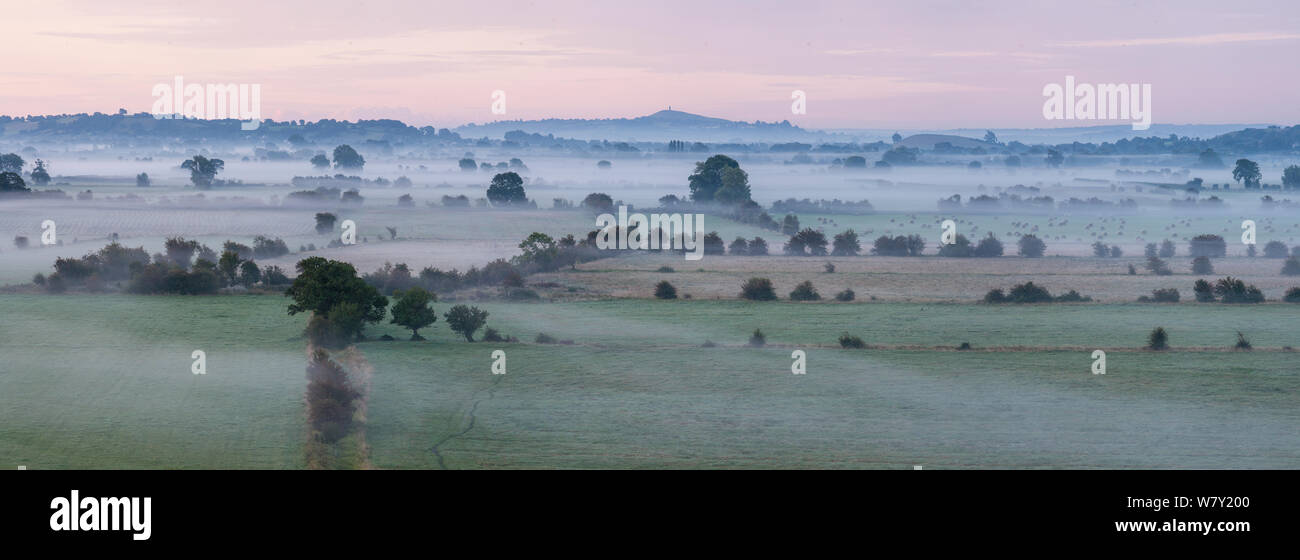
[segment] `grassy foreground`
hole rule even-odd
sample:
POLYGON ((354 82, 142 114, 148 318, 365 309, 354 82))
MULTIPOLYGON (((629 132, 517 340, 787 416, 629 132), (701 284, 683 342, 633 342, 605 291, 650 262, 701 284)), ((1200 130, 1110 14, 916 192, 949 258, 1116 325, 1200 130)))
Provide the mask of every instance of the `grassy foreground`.
MULTIPOLYGON (((658 467, 953 468, 1152 467, 1300 467, 1300 384, 1292 353, 1277 350, 1296 343, 1300 317, 1287 306, 1105 305, 1003 307, 896 303, 818 304, 621 300, 558 304, 485 303, 490 325, 526 341, 518 344, 467 343, 449 333, 441 318, 418 344, 392 324, 369 328, 372 339, 357 346, 375 370, 365 426, 371 464, 378 468, 649 468, 658 467), (1170 328, 1174 352, 1135 351, 1155 324, 1170 328), (1178 346, 1229 347, 1240 329, 1257 345, 1255 352, 1179 351, 1178 346), (843 350, 831 345, 844 329, 891 350, 843 350), (1091 375, 1091 353, 1072 346, 1108 348, 1108 375, 1091 375), (771 348, 755 349, 740 346, 755 327, 764 328, 771 348), (807 374, 791 375, 791 350, 807 350, 807 374), (576 342, 572 345, 531 345, 538 331, 576 342), (492 350, 506 351, 507 375, 491 374, 492 350), (975 352, 908 348, 954 345, 971 341, 975 352), (1038 349, 989 350, 1006 340, 1038 349), (387 332, 399 341, 374 340, 387 332), (706 338, 722 346, 700 348, 706 338)), ((269 296, 166 297, 0 295, 0 343, 0 466, 38 468, 302 468, 303 318, 284 315, 285 298, 269 296), (190 374, 191 352, 207 352, 207 375, 190 374)))

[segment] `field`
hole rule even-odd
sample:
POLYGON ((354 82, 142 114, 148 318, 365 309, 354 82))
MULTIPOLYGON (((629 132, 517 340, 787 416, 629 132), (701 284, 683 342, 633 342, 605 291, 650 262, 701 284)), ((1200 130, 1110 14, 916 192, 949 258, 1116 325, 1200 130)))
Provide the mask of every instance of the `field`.
MULTIPOLYGON (((1295 468, 1300 466, 1300 385, 1294 365, 1300 315, 1286 305, 1234 306, 1109 304, 1001 307, 937 303, 876 302, 796 304, 634 299, 541 303, 479 303, 491 313, 488 324, 524 341, 510 344, 468 343, 452 335, 441 320, 425 332, 430 342, 406 342, 409 332, 385 323, 371 328, 358 348, 374 368, 365 432, 374 468, 649 468, 653 467, 988 468, 1295 468), (1170 328, 1172 352, 1141 351, 1146 333, 1157 324, 1170 328), (866 350, 840 350, 834 339, 846 329, 875 346, 866 350), (1107 375, 1091 374, 1092 349, 1107 350, 1107 375), (508 374, 491 375, 491 351, 506 351, 508 374), (807 351, 807 374, 791 375, 791 351, 807 351), (767 333, 769 348, 742 346, 755 327, 767 333), (1253 352, 1229 352, 1239 330, 1256 344, 1253 352), (542 345, 530 342, 541 331, 573 344, 542 345), (971 342, 973 351, 955 351, 959 342, 971 342)), ((303 318, 284 314, 285 298, 273 296, 210 296, 204 297, 0 295, 6 319, 0 326, 0 458, 30 468, 302 468, 303 318), (198 348, 207 354, 207 375, 190 373, 191 353, 198 348)))

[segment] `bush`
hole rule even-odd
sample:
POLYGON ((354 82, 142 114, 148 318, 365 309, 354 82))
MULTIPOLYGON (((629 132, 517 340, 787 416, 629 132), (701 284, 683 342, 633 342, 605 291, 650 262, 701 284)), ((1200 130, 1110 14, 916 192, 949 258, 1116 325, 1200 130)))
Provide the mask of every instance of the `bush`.
POLYGON ((676 289, 672 284, 665 280, 660 282, 657 284, 654 292, 654 296, 659 299, 677 299, 677 293, 676 289))
POLYGON ((1155 256, 1150 256, 1147 260, 1145 267, 1151 273, 1158 275, 1173 275, 1172 271, 1169 269, 1167 263, 1161 259, 1155 256))
POLYGON ((777 299, 772 283, 769 279, 756 277, 746 280, 742 285, 741 297, 751 300, 758 301, 769 301, 777 299))
POLYGON ((947 257, 971 257, 974 253, 969 240, 963 234, 957 234, 954 243, 941 245, 937 255, 947 257))
POLYGON ((1002 289, 998 288, 995 288, 988 291, 983 299, 984 303, 1005 303, 1007 300, 1006 296, 1002 289))
POLYGON ((1213 288, 1205 279, 1198 279, 1194 284, 1194 292, 1196 301, 1204 303, 1209 302, 1214 302, 1216 299, 1213 288))
POLYGON ((742 255, 749 255, 748 242, 744 237, 737 237, 728 247, 729 254, 737 256, 742 255))
POLYGON ((758 348, 765 346, 766 340, 765 336, 760 329, 756 329, 753 333, 749 339, 748 344, 749 346, 758 348))
POLYGON ((1224 257, 1226 254, 1226 243, 1221 236, 1210 234, 1203 234, 1195 237, 1190 241, 1189 246, 1190 254, 1194 257, 1200 256, 1213 257, 1224 257))
POLYGON ((828 243, 824 234, 810 228, 805 228, 793 235, 784 247, 785 254, 799 256, 826 256, 828 243))
POLYGON ((1263 250, 1263 254, 1265 258, 1275 258, 1279 259, 1286 258, 1289 253, 1289 249, 1285 243, 1278 241, 1271 241, 1266 244, 1263 250))
POLYGON ((44 274, 37 272, 33 277, 33 283, 38 286, 45 286, 46 282, 46 278, 44 274))
POLYGON ((355 401, 362 395, 352 385, 342 367, 330 359, 327 352, 316 349, 306 369, 308 382, 306 393, 307 416, 317 438, 327 443, 338 441, 351 432, 356 406, 355 401))
POLYGON ((46 277, 45 288, 47 292, 56 294, 66 292, 66 285, 64 279, 57 272, 46 277))
POLYGON ((859 337, 851 335, 847 333, 843 333, 838 340, 842 348, 851 349, 861 349, 866 347, 865 342, 859 337))
POLYGON ((797 285, 795 289, 790 292, 789 297, 791 301, 816 301, 821 299, 820 295, 815 289, 810 281, 806 281, 797 285))
POLYGON ((1146 296, 1139 297, 1138 302, 1167 303, 1176 303, 1180 301, 1180 293, 1176 288, 1154 289, 1150 297, 1146 296))
POLYGON ((835 265, 831 262, 827 262, 824 266, 824 271, 827 273, 834 273, 836 269, 835 265))
POLYGON ((1260 303, 1264 301, 1263 292, 1253 285, 1246 285, 1242 280, 1233 278, 1229 276, 1218 280, 1214 286, 1214 294, 1223 303, 1260 303))
POLYGON ((854 301, 855 297, 855 292, 851 289, 845 289, 835 295, 835 300, 843 302, 854 301))
POLYGON ((660 268, 656 270, 656 272, 663 273, 674 273, 675 271, 676 270, 671 267, 667 266, 661 266, 660 268))
POLYGON ((535 343, 542 344, 554 344, 558 342, 557 339, 545 333, 539 333, 535 338, 535 343))
POLYGON ((1195 274, 1214 274, 1214 269, 1211 260, 1205 256, 1198 256, 1192 260, 1192 272, 1195 274))
POLYGON ((1296 276, 1300 275, 1300 258, 1294 256, 1287 258, 1281 270, 1281 275, 1292 276, 1296 276))
POLYGON ((974 257, 986 258, 999 257, 1003 255, 1004 251, 1003 245, 990 231, 987 236, 979 241, 972 253, 974 257))
POLYGON ((1014 285, 1008 294, 1007 300, 1013 303, 1049 303, 1053 301, 1053 298, 1047 290, 1030 282, 1014 285))
POLYGON ((1244 337, 1244 334, 1239 331, 1235 334, 1237 334, 1237 341, 1234 348, 1238 350, 1250 351, 1253 347, 1249 340, 1244 337))
POLYGON ((756 237, 749 241, 748 248, 748 254, 751 256, 764 256, 768 255, 768 246, 765 240, 760 237, 756 237))
POLYGON ((1046 246, 1044 242, 1033 234, 1029 234, 1021 237, 1018 243, 1018 253, 1021 257, 1034 258, 1038 258, 1043 256, 1045 252, 1046 246))
POLYGON ((1070 290, 1061 296, 1056 297, 1054 301, 1063 303, 1084 302, 1091 302, 1092 298, 1087 296, 1083 296, 1074 290, 1070 290))
POLYGON ((1148 338, 1147 349, 1160 351, 1168 349, 1168 335, 1166 331, 1163 327, 1156 327, 1150 334, 1148 338))
POLYGON ((1291 303, 1300 303, 1300 287, 1293 287, 1288 289, 1283 297, 1283 301, 1291 303))

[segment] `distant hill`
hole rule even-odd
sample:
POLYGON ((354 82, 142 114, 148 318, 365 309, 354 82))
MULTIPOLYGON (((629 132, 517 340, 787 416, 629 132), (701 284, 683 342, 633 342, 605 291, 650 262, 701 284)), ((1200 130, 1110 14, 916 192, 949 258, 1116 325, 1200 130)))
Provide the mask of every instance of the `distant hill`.
POLYGON ((980 139, 953 135, 935 134, 917 134, 905 138, 897 144, 910 148, 917 148, 925 150, 932 150, 936 144, 948 143, 957 148, 969 149, 978 148, 994 148, 995 146, 980 139))
POLYGON ((814 141, 830 140, 832 136, 822 132, 806 130, 785 121, 768 123, 760 121, 751 123, 704 116, 676 110, 662 110, 649 115, 632 118, 606 119, 558 119, 498 121, 484 124, 468 124, 453 130, 465 137, 503 138, 506 132, 519 130, 526 133, 587 140, 655 141, 683 140, 690 142, 727 143, 814 141))

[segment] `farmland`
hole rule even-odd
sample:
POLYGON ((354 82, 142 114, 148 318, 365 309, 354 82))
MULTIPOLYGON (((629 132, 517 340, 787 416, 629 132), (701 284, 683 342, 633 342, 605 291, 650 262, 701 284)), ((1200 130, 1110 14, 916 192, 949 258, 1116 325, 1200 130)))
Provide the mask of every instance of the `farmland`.
MULTIPOLYGON (((1138 305, 996 306, 891 302, 746 304, 738 301, 659 301, 641 299, 540 303, 481 302, 491 325, 523 343, 466 343, 439 323, 424 332, 429 342, 406 342, 407 330, 385 323, 367 329, 369 340, 356 345, 374 368, 365 429, 374 468, 761 468, 784 467, 863 468, 1046 468, 1059 467, 1162 468, 1297 467, 1299 402, 1293 352, 1300 316, 1284 306, 1138 305), (1146 332, 1156 324, 1170 328, 1173 351, 1140 351, 1146 332), (876 346, 865 350, 839 349, 834 337, 847 330, 876 346), (1091 348, 1108 350, 1108 373, 1094 376, 1089 370, 1091 348), (806 375, 790 374, 790 352, 797 347, 809 353, 806 375), (508 374, 492 376, 490 353, 499 348, 508 356, 508 374), (1254 352, 1228 351, 1238 329, 1250 335, 1254 352), (743 346, 753 328, 763 328, 770 346, 758 349, 743 346), (532 344, 541 331, 573 344, 532 344), (971 342, 971 352, 953 350, 959 342, 971 342)), ((284 314, 285 298, 274 296, 0 296, 7 317, 0 329, 0 408, 6 421, 0 432, 0 456, 29 468, 301 468, 303 350, 302 319, 284 314), (190 374, 191 351, 207 352, 207 375, 190 374)))

